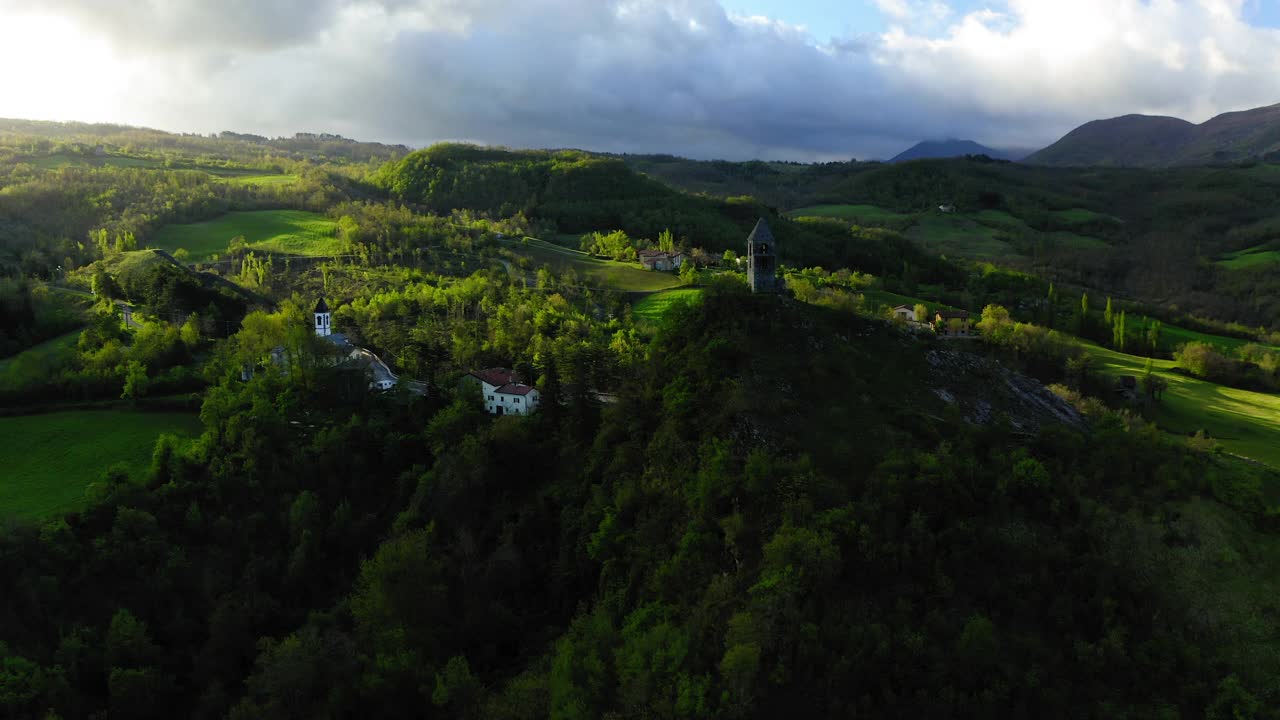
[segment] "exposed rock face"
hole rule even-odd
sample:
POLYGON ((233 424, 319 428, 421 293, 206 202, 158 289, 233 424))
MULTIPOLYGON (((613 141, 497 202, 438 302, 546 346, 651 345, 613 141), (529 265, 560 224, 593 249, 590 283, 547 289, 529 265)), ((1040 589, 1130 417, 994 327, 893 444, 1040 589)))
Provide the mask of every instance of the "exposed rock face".
POLYGON ((927 359, 932 370, 930 383, 934 394, 947 403, 957 406, 965 420, 973 424, 990 424, 999 413, 1006 414, 1015 430, 1035 431, 1049 424, 1065 424, 1079 428, 1085 427, 1085 419, 1069 403, 1055 395, 1034 379, 1010 370, 994 359, 970 352, 945 349, 934 349, 927 352, 927 359))

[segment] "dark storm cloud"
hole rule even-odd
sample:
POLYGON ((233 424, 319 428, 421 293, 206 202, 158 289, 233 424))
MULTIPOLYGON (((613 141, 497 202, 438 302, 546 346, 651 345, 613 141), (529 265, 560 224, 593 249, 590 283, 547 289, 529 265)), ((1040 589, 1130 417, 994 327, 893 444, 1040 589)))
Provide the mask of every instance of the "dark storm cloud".
MULTIPOLYGON (((881 35, 850 36, 819 47, 803 30, 769 19, 730 17, 715 0, 230 0, 216 4, 189 0, 48 0, 44 5, 109 38, 121 56, 146 63, 147 71, 134 81, 131 121, 179 129, 239 129, 277 134, 314 130, 419 144, 450 138, 511 145, 677 153, 699 157, 833 158, 889 156, 924 138, 969 137, 995 146, 1044 144, 1083 120, 1135 111, 1161 111, 1196 116, 1257 102, 1280 90, 1275 71, 1280 60, 1275 37, 1243 24, 1233 0, 1149 4, 1140 0, 1075 0, 1067 14, 1058 0, 1009 0, 1005 14, 984 11, 956 19, 946 34, 917 34, 909 24, 881 35)), ((927 2, 934 26, 946 6, 927 2)))

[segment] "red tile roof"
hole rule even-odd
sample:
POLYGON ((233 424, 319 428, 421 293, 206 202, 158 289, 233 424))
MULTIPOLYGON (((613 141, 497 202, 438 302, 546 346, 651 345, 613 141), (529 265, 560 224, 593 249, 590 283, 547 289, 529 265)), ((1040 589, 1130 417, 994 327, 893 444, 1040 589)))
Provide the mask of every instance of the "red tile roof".
POLYGON ((514 383, 518 383, 521 379, 515 371, 505 368, 491 368, 472 372, 471 371, 470 375, 492 386, 499 387, 514 383))
POLYGON ((517 383, 510 383, 497 389, 497 394, 514 395, 524 396, 535 390, 533 387, 517 383))

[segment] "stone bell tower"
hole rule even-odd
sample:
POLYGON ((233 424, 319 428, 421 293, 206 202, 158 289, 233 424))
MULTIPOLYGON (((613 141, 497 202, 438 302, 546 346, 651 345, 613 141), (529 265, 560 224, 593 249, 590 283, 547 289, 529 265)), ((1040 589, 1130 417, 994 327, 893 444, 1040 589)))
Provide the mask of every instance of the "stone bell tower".
POLYGON ((747 274, 752 293, 777 293, 782 291, 783 285, 776 273, 776 241, 765 219, 761 218, 747 239, 747 251, 748 261, 747 274))

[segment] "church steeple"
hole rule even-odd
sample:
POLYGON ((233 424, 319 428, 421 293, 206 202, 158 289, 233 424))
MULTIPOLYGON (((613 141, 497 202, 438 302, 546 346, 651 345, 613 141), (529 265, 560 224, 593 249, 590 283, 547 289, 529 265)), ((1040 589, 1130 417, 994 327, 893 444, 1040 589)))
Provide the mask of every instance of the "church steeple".
POLYGON ((753 293, 774 293, 782 291, 782 283, 776 274, 776 241, 765 219, 761 217, 747 240, 747 251, 748 263, 747 272, 749 285, 753 293))
POLYGON ((323 296, 317 304, 314 310, 314 329, 317 336, 324 337, 331 335, 332 331, 331 322, 331 312, 323 296))

